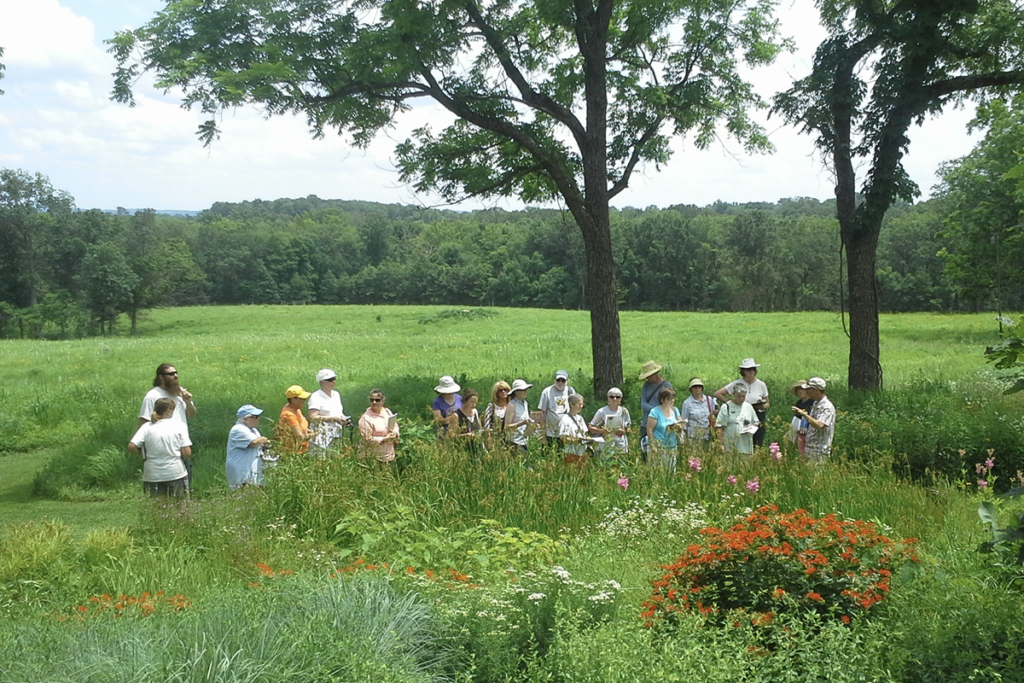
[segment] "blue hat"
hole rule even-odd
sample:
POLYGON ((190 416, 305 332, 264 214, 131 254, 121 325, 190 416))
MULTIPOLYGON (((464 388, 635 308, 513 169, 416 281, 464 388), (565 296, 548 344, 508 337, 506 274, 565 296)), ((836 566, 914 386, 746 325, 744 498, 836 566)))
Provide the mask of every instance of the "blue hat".
POLYGON ((240 419, 249 416, 260 416, 264 411, 250 404, 246 404, 239 408, 236 413, 236 417, 240 419))

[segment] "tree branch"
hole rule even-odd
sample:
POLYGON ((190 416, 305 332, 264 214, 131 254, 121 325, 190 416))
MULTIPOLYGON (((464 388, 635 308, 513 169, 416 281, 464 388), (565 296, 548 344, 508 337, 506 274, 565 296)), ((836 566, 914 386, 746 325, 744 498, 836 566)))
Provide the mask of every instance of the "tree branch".
POLYGON ((534 109, 544 112, 568 127, 575 137, 586 134, 583 125, 573 113, 547 95, 536 91, 526 79, 513 61, 511 54, 495 29, 486 21, 475 0, 466 0, 465 7, 471 19, 483 35, 487 43, 493 51, 507 76, 511 79, 520 93, 523 103, 534 109))
POLYGON ((663 117, 659 117, 634 143, 630 158, 624 169, 621 177, 608 191, 609 200, 625 190, 628 186, 629 180, 634 169, 640 159, 643 147, 656 135, 663 121, 663 117))
POLYGON ((924 90, 929 99, 936 99, 956 93, 985 88, 1012 85, 1018 85, 1024 83, 1024 70, 1013 70, 1015 71, 994 72, 957 77, 933 83, 924 90))

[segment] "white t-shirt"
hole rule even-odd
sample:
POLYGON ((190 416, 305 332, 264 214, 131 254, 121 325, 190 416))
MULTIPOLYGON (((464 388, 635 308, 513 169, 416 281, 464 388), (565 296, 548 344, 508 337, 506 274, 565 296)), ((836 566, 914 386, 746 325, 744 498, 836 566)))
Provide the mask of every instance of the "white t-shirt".
MULTIPOLYGON (((320 416, 327 417, 349 418, 344 413, 340 393, 332 390, 329 395, 320 389, 310 395, 307 405, 308 411, 318 410, 320 416)), ((330 446, 331 441, 341 433, 343 428, 341 423, 328 422, 320 423, 316 430, 316 435, 314 439, 314 444, 325 449, 330 446)))
MULTIPOLYGON (((617 411, 612 411, 608 405, 600 407, 591 420, 589 424, 603 428, 607 426, 610 419, 618 418, 621 424, 622 429, 628 429, 631 425, 631 420, 630 415, 627 409, 620 405, 617 411)), ((626 435, 618 436, 613 433, 605 435, 606 447, 613 447, 619 450, 628 451, 628 439, 626 435)))
POLYGON ((537 408, 545 413, 545 432, 548 437, 557 437, 562 416, 569 414, 568 398, 576 391, 567 384, 564 390, 560 391, 553 385, 546 387, 542 392, 537 408))
POLYGON ((140 411, 139 418, 150 422, 156 401, 162 398, 168 398, 174 400, 175 404, 175 409, 170 420, 181 425, 187 439, 189 434, 188 429, 186 410, 186 405, 183 399, 180 395, 172 395, 161 387, 153 387, 144 397, 140 411))
POLYGON ((154 422, 150 422, 141 426, 130 441, 142 450, 144 460, 143 481, 152 483, 174 481, 187 476, 187 472, 182 459, 182 448, 192 446, 191 442, 179 423, 172 419, 165 419, 154 422))
MULTIPOLYGON (((574 416, 567 414, 560 419, 557 433, 559 437, 569 437, 582 438, 587 436, 588 432, 584 418, 578 414, 574 416)), ((566 454, 582 455, 586 453, 586 445, 581 442, 579 443, 564 443, 563 450, 566 454)))
POLYGON ((752 405, 759 403, 768 398, 768 390, 766 384, 759 379, 755 378, 753 382, 749 384, 742 379, 738 379, 725 386, 725 390, 728 395, 732 396, 735 392, 736 387, 744 386, 747 390, 745 402, 752 405))

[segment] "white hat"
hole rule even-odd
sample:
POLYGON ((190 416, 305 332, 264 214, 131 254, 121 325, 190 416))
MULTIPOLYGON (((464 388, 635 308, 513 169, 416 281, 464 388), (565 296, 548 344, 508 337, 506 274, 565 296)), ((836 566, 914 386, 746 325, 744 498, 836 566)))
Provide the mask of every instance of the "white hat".
POLYGON ((334 370, 325 368, 319 371, 316 376, 316 381, 319 382, 326 381, 337 378, 337 374, 334 370))
POLYGON ((442 394, 450 394, 457 393, 461 388, 454 380, 452 376, 442 376, 439 381, 439 385, 434 388, 435 392, 442 394))
POLYGON ((560 378, 567 379, 568 381, 569 377, 568 373, 564 370, 557 370, 554 376, 556 380, 560 378))
POLYGON ((701 379, 694 377, 689 383, 688 389, 691 389, 696 386, 705 387, 701 379))
POLYGON ((515 379, 511 387, 511 394, 518 390, 525 390, 532 387, 533 385, 528 383, 521 379, 515 379))
POLYGON ((822 391, 826 390, 826 384, 825 380, 819 377, 811 377, 807 382, 805 387, 815 389, 822 391))
POLYGON ((753 358, 747 358, 742 361, 739 367, 741 369, 753 369, 761 366, 755 362, 753 358))

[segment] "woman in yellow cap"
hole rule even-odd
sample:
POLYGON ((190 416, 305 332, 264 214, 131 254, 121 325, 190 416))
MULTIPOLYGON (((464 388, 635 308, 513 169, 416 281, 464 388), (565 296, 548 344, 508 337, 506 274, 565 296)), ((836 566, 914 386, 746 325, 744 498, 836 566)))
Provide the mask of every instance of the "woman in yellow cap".
POLYGON ((287 454, 306 453, 308 447, 309 431, 309 424, 301 409, 310 395, 310 392, 306 391, 299 385, 291 385, 285 392, 287 403, 281 410, 278 426, 277 435, 280 451, 287 454))

